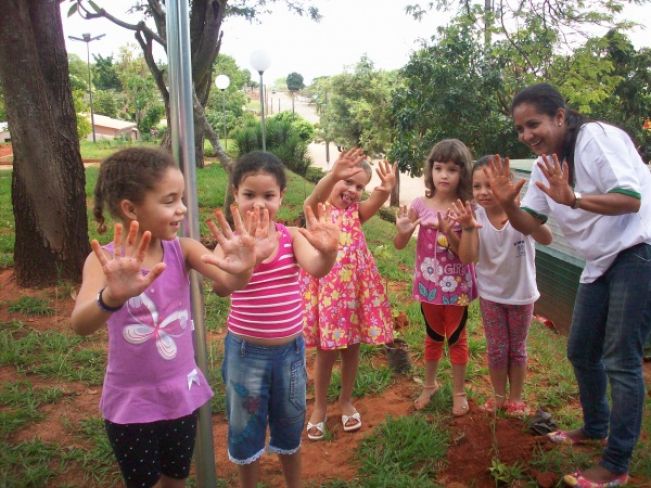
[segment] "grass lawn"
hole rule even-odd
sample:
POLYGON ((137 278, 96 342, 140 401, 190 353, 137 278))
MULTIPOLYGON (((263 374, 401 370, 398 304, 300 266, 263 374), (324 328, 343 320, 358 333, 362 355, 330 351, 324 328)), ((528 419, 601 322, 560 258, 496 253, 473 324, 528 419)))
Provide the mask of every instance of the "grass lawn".
MULTIPOLYGON (((73 284, 62 283, 48 290, 26 290, 0 302, 0 487, 61 486, 119 486, 120 478, 96 407, 106 359, 106 336, 103 331, 86 338, 73 335, 67 326, 73 284), (34 439, 33 431, 43 432, 43 437, 34 439)), ((450 469, 469 471, 472 463, 450 468, 450 455, 472 450, 472 444, 460 445, 459 424, 450 416, 450 364, 444 359, 439 370, 443 388, 424 411, 384 416, 364 437, 354 437, 354 446, 335 434, 315 447, 314 443, 305 446, 304 465, 322 462, 323 452, 349 449, 351 474, 344 477, 333 467, 327 477, 306 479, 306 486, 331 488, 376 487, 431 487, 448 485, 437 480, 450 469)), ((403 316, 410 324, 397 332, 407 342, 414 373, 409 376, 396 375, 387 364, 382 349, 363 346, 360 367, 354 394, 360 405, 376 405, 376 409, 391 408, 390 402, 382 403, 385 395, 418 389, 416 383, 421 377, 424 333, 418 305, 410 297, 410 279, 415 251, 414 241, 403 251, 397 252, 391 243, 394 232, 393 225, 374 216, 364 227, 370 248, 389 287, 394 314, 403 316)), ((565 339, 539 324, 533 323, 529 340, 530 368, 525 395, 530 405, 550 411, 561 427, 579 426, 578 389, 565 354, 565 339)), ((557 479, 568 471, 591 464, 598 456, 598 450, 548 449, 535 447, 525 462, 510 462, 506 451, 498 449, 499 433, 506 421, 520 431, 521 439, 529 439, 526 422, 514 424, 500 415, 491 419, 487 416, 467 417, 469 423, 474 417, 493 431, 487 451, 490 460, 483 469, 493 486, 537 486, 536 473, 551 472, 557 479)), ((219 371, 223 354, 223 334, 228 302, 205 289, 206 321, 209 340, 209 375, 215 394, 212 405, 215 425, 224 425, 224 395, 219 371)), ((467 376, 467 389, 474 411, 490 394, 485 358, 485 345, 476 301, 470 307, 468 327, 471 358, 467 376)), ((223 203, 227 175, 217 163, 197 171, 197 191, 202 221, 223 203)), ((10 197, 10 171, 0 171, 0 269, 12 266, 13 222, 10 197)), ((635 452, 630 472, 639 486, 651 486, 651 400, 648 396, 642 438, 635 452)), ((292 223, 300 214, 303 202, 314 185, 293 174, 289 174, 289 187, 278 219, 292 223)), ((219 486, 235 486, 235 477, 219 465, 219 486)), ((97 168, 86 169, 88 203, 97 177, 97 168)), ((335 372, 329 396, 334 403, 340 386, 339 373, 335 372)), ((107 241, 109 236, 98 236, 89 210, 89 237, 107 241)), ((480 481, 468 479, 464 486, 483 486, 480 481)), ((97 146, 92 154, 105 157, 97 146)), ((203 223, 201 235, 209 235, 203 223)), ((268 481, 259 486, 278 486, 268 481)))

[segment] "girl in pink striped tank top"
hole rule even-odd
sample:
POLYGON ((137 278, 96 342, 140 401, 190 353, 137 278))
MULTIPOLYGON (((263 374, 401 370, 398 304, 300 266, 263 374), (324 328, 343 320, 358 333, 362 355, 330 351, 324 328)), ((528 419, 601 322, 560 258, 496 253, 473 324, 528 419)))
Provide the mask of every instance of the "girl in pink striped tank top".
POLYGON ((326 217, 326 208, 320 204, 316 217, 311 207, 306 209, 308 229, 287 227, 274 221, 286 188, 286 178, 283 165, 277 157, 268 152, 253 152, 238 158, 231 175, 231 189, 240 212, 256 211, 268 224, 268 235, 256 239, 256 265, 248 285, 232 294, 219 283, 214 283, 214 290, 221 295, 232 295, 222 372, 226 388, 229 425, 228 451, 230 460, 238 465, 243 486, 256 486, 258 474, 258 462, 265 449, 267 424, 270 430, 269 451, 280 455, 287 486, 300 486, 300 441, 305 418, 306 375, 304 345, 302 334, 304 309, 298 283, 299 267, 317 277, 326 275, 336 260, 339 228, 326 217))

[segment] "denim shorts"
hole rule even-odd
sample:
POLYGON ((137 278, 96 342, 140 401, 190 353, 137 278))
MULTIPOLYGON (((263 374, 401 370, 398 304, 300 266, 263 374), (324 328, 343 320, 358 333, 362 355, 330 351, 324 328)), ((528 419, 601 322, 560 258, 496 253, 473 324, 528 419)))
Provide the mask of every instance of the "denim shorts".
POLYGON ((248 464, 254 462, 264 453, 267 424, 270 431, 269 452, 290 455, 299 451, 306 413, 306 388, 307 378, 304 339, 300 336, 286 344, 275 346, 261 346, 229 333, 226 337, 222 374, 226 389, 226 408, 228 419, 228 450, 230 461, 239 464, 248 464))

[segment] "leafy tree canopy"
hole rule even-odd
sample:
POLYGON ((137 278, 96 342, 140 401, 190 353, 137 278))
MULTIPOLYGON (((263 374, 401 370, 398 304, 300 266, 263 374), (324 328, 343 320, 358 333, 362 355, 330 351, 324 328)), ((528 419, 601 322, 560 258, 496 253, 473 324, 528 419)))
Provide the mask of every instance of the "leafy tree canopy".
POLYGON ((286 79, 286 83, 287 89, 291 92, 295 92, 301 90, 305 87, 304 80, 302 75, 296 72, 293 72, 288 75, 286 79))

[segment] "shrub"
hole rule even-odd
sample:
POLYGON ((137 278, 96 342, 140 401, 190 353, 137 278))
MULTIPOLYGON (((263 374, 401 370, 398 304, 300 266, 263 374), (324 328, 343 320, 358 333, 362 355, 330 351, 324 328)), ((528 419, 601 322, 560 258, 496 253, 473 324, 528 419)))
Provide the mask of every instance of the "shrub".
MULTIPOLYGON (((305 175, 310 162, 307 152, 307 147, 313 136, 315 130, 311 124, 298 116, 284 112, 266 120, 266 149, 280 158, 287 167, 298 174, 305 175)), ((260 150, 262 145, 261 126, 259 121, 250 119, 232 132, 232 136, 235 140, 240 154, 244 154, 251 151, 260 150)))

